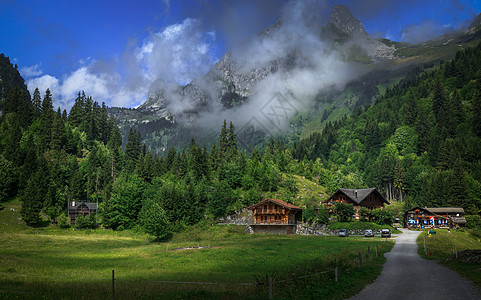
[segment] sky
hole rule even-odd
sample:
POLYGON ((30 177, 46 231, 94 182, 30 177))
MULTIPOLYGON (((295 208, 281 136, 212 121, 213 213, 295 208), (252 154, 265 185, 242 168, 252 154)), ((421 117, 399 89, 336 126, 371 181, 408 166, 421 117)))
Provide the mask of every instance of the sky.
MULTIPOLYGON (((37 87, 43 92, 49 87, 53 95, 54 106, 69 109, 79 91, 83 90, 95 100, 111 106, 135 107, 144 102, 153 83, 160 80, 169 84, 185 85, 194 79, 208 72, 217 61, 230 49, 276 22, 289 4, 287 0, 159 0, 51 1, 0 0, 0 52, 11 58, 11 62, 17 65, 31 92, 37 87)), ((326 22, 331 8, 336 4, 346 4, 355 17, 362 22, 367 32, 373 37, 383 37, 397 41, 418 43, 448 32, 465 28, 481 11, 481 0, 403 0, 332 1, 324 0, 302 0, 318 11, 320 19, 326 22)))

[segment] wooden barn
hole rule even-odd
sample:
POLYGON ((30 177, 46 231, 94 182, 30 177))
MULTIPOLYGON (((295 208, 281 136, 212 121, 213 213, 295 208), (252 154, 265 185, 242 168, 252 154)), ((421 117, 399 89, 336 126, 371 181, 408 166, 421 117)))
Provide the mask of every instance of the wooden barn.
POLYGON ((404 212, 404 227, 417 228, 428 228, 433 227, 437 228, 444 227, 454 227, 458 226, 463 227, 465 226, 466 220, 463 215, 464 215, 464 209, 462 208, 445 207, 435 208, 429 208, 415 207, 404 212))
POLYGON ((68 213, 70 221, 70 224, 75 224, 78 216, 80 215, 84 216, 92 214, 97 212, 98 203, 86 202, 79 202, 73 201, 68 203, 68 213))
POLYGON ((358 211, 361 207, 365 207, 372 210, 378 208, 384 207, 384 204, 390 204, 375 188, 359 189, 347 189, 339 188, 335 193, 324 202, 328 208, 336 203, 353 204, 355 212, 355 218, 359 219, 358 211))
POLYGON ((250 225, 255 233, 269 233, 288 234, 295 233, 296 223, 302 220, 302 209, 287 202, 281 200, 268 198, 247 208, 248 209, 253 211, 254 217, 254 223, 250 225))

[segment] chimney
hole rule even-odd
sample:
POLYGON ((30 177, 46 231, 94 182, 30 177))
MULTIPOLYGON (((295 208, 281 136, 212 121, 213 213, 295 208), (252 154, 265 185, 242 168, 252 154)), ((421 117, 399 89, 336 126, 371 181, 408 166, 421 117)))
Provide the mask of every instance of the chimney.
POLYGON ((359 191, 355 190, 355 198, 358 198, 358 192, 359 191))

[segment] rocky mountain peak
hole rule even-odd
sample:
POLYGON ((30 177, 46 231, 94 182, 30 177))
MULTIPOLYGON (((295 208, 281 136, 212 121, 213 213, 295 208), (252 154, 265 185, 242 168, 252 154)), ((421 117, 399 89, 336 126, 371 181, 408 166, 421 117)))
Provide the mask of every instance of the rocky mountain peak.
POLYGON ((348 7, 344 5, 334 5, 328 19, 328 24, 335 27, 342 32, 348 35, 353 36, 367 38, 368 35, 363 26, 361 22, 354 17, 348 7))
POLYGON ((481 24, 481 14, 479 14, 473 21, 468 28, 468 31, 473 32, 477 31, 480 28, 481 24))

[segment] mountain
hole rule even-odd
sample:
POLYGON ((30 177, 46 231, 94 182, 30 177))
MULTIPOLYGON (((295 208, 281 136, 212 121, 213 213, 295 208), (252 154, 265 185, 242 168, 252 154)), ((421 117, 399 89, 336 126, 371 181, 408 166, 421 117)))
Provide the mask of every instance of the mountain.
POLYGON ((16 65, 14 66, 10 61, 9 57, 7 57, 2 53, 0 53, 0 115, 3 110, 4 98, 7 92, 12 89, 17 88, 27 95, 30 95, 24 81, 19 72, 16 65))
MULTIPOLYGON (((108 112, 117 119, 124 137, 131 126, 141 132, 145 143, 150 150, 161 152, 171 146, 181 146, 187 144, 193 136, 200 142, 210 144, 223 119, 232 120, 238 129, 254 125, 256 132, 267 136, 292 134, 303 137, 322 129, 324 125, 354 111, 357 107, 369 104, 389 87, 407 76, 413 76, 424 68, 432 67, 436 63, 453 58, 458 49, 472 45, 479 39, 477 30, 470 30, 440 37, 435 40, 416 45, 395 42, 385 39, 372 39, 365 30, 361 22, 354 17, 347 6, 337 4, 332 10, 326 25, 322 25, 320 20, 315 18, 295 19, 296 14, 287 15, 274 24, 237 47, 228 51, 208 73, 185 86, 171 86, 159 81, 152 85, 147 100, 136 109, 112 108, 108 112), (268 105, 279 93, 289 100, 290 115, 285 112, 283 120, 269 118, 273 113, 265 110, 268 105)), ((255 145, 250 140, 242 145, 249 148, 255 145)))

